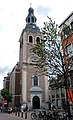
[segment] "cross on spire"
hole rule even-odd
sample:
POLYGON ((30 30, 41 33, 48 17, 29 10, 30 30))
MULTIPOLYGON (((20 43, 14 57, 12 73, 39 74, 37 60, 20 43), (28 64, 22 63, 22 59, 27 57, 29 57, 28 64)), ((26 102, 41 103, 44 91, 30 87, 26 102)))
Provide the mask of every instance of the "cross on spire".
POLYGON ((30 1, 30 3, 30 8, 32 5, 30 1))

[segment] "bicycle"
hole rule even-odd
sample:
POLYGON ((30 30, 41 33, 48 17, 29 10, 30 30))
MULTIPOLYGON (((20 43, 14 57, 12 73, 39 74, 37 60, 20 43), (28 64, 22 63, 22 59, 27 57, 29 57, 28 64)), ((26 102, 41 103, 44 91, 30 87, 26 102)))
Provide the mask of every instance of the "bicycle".
POLYGON ((31 112, 31 116, 32 120, 35 120, 37 117, 37 115, 35 111, 32 113, 31 112))
POLYGON ((42 111, 44 110, 40 111, 33 111, 35 112, 31 113, 31 116, 32 120, 37 120, 41 119, 46 120, 44 118, 46 114, 46 111, 42 111))
POLYGON ((53 111, 50 111, 45 115, 44 120, 63 120, 61 115, 57 114, 60 113, 56 110, 51 110, 53 111))

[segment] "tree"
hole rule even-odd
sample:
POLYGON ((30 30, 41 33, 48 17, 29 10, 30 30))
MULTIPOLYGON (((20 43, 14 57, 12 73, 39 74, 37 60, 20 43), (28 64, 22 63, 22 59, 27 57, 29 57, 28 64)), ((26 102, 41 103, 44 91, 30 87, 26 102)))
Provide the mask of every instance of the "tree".
POLYGON ((32 53, 33 52, 39 56, 38 61, 37 60, 36 65, 42 72, 50 77, 52 77, 52 75, 63 74, 62 65, 63 60, 62 59, 62 53, 61 40, 58 38, 60 37, 58 31, 58 27, 55 23, 55 22, 52 21, 51 18, 47 17, 49 18, 49 23, 47 23, 47 22, 43 24, 45 25, 42 30, 43 36, 44 37, 41 41, 40 43, 36 44, 34 48, 32 49, 32 53))
POLYGON ((36 64, 35 64, 39 70, 39 72, 40 70, 42 74, 48 75, 49 79, 54 78, 52 77, 57 77, 57 75, 62 75, 63 79, 63 81, 62 81, 64 84, 66 91, 67 103, 68 111, 68 115, 70 119, 70 109, 69 104, 67 91, 69 88, 68 72, 68 66, 69 65, 65 64, 64 60, 65 54, 63 54, 62 49, 62 45, 60 37, 58 25, 53 22, 51 18, 48 17, 49 22, 48 20, 48 22, 44 22, 44 27, 42 29, 43 39, 41 39, 40 43, 37 43, 31 51, 36 54, 37 54, 38 58, 38 61, 36 61, 36 64))
POLYGON ((7 100, 7 104, 8 106, 9 102, 12 102, 12 95, 13 94, 9 93, 8 89, 5 88, 1 90, 1 94, 5 101, 6 100, 7 100))

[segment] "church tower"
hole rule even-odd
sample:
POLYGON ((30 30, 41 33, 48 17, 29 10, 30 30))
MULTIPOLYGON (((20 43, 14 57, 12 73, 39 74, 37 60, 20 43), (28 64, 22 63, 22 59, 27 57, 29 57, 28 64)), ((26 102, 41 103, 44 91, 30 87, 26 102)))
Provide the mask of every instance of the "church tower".
POLYGON ((39 28, 36 24, 37 19, 36 18, 34 14, 34 10, 31 6, 28 10, 28 14, 26 18, 26 25, 22 32, 19 40, 20 44, 19 53, 19 58, 20 68, 21 84, 22 88, 21 95, 21 102, 23 106, 24 104, 24 107, 27 103, 29 108, 30 109, 34 109, 45 108, 47 106, 48 96, 48 81, 47 77, 43 75, 39 76, 39 74, 37 68, 36 69, 32 62, 37 60, 37 56, 30 51, 30 50, 34 45, 35 43, 36 45, 39 40, 39 43, 42 37, 42 34, 39 28))

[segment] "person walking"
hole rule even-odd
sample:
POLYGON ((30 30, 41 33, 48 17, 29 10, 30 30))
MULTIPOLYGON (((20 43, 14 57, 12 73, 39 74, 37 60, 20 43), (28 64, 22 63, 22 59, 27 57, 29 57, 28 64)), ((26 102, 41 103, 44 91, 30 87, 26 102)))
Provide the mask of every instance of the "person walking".
POLYGON ((26 109, 24 110, 28 111, 28 105, 26 103, 26 109))

